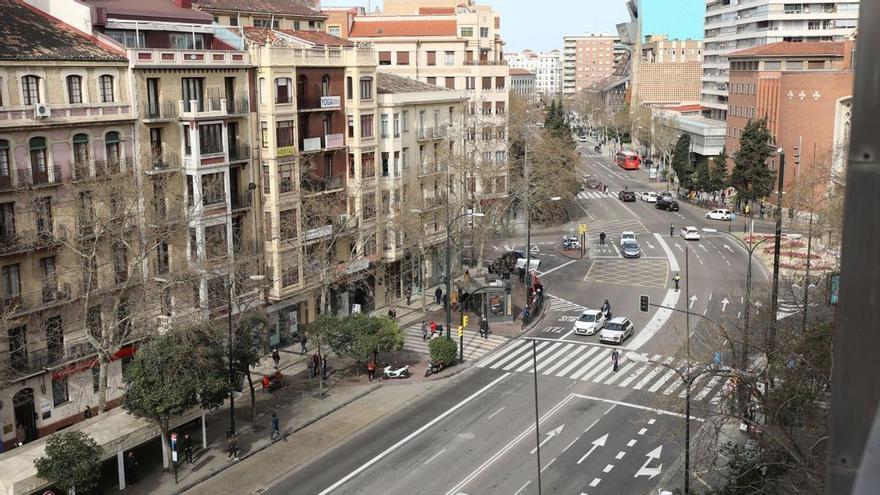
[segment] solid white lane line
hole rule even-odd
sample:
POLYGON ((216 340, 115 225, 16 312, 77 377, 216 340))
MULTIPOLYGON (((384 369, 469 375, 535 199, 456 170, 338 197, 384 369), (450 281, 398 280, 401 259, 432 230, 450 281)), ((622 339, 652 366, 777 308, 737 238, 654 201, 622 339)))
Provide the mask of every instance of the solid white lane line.
MULTIPOLYGON (((585 347, 587 351, 582 359, 584 359, 594 352, 599 349, 595 347, 581 346, 577 346, 565 357, 561 359, 555 364, 551 367, 544 371, 544 374, 549 375, 553 374, 556 370, 566 364, 570 360, 582 352, 585 347)), ((572 367, 577 365, 578 361, 574 361, 572 367)))
POLYGON ((502 407, 487 417, 487 419, 491 419, 498 414, 504 410, 506 406, 502 406, 502 407))
POLYGON ((426 461, 422 464, 427 465, 431 463, 431 462, 444 453, 444 452, 448 449, 444 448, 426 461))
POLYGON ((542 467, 541 472, 542 473, 548 468, 549 468, 556 459, 556 458, 551 459, 546 465, 542 467))
POLYGON ((515 495, 519 495, 530 485, 531 481, 532 480, 528 481, 513 494, 515 495))
POLYGON ((338 488, 399 448, 417 436, 449 416, 511 375, 511 373, 505 373, 482 388, 455 405, 405 437, 387 449, 371 459, 329 487, 320 492, 319 495, 326 495, 338 488))

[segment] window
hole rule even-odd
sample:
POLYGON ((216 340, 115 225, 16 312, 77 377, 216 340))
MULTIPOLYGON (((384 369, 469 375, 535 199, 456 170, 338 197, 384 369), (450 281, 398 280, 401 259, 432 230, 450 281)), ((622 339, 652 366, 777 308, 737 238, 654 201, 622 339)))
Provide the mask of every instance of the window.
POLYGON ((299 284, 299 269, 297 261, 286 261, 282 273, 282 283, 284 287, 286 287, 299 284))
POLYGON ((279 231, 282 240, 294 240, 297 236, 297 217, 295 209, 280 211, 280 226, 279 231))
POLYGON ((473 37, 473 27, 461 27, 460 32, 460 36, 463 37, 473 37))
POLYGON ((24 105, 32 105, 41 102, 40 98, 39 83, 39 77, 31 75, 27 75, 22 78, 22 98, 24 105))
POLYGON ((492 88, 492 77, 482 77, 482 89, 485 90, 491 90, 492 88))
POLYGON ((480 37, 483 38, 487 38, 489 35, 489 28, 487 27, 480 27, 480 37))
POLYGON ((505 114, 506 109, 505 106, 505 102, 501 101, 497 101, 495 105, 495 111, 496 115, 501 115, 505 114))
POLYGON ((375 193, 365 193, 363 196, 363 217, 365 220, 375 218, 376 212, 375 193))
POLYGON ((204 111, 203 82, 203 78, 182 78, 182 96, 184 103, 184 112, 199 111, 204 111), (191 109, 191 102, 196 100, 197 104, 197 109, 191 109))
POLYGON ((261 146, 264 150, 269 148, 269 134, 268 123, 264 122, 261 122, 261 146))
POLYGON ((375 158, 373 153, 364 153, 361 155, 362 175, 363 178, 369 178, 375 176, 375 158))
POLYGON ((427 77, 427 84, 434 85, 436 85, 437 81, 437 78, 432 76, 428 76, 430 77, 427 77))
POLYGON ((100 367, 97 362, 91 367, 93 393, 97 394, 99 392, 100 384, 100 367))
POLYGON ((363 138, 370 138, 374 136, 373 127, 373 114, 367 114, 365 115, 361 115, 360 120, 361 132, 360 136, 363 138))
POLYGON ((42 175, 47 174, 47 150, 46 139, 43 137, 35 137, 30 139, 29 144, 31 167, 32 173, 35 175, 42 175))
POLYGON ((373 77, 362 77, 360 80, 360 100, 373 100, 373 77))
POLYGON ((99 88, 100 92, 101 102, 105 103, 114 102, 114 83, 113 76, 107 75, 101 75, 99 78, 99 88))
POLYGON ((382 114, 380 117, 380 137, 385 138, 389 137, 389 114, 382 114))
POLYGON ((222 124, 208 124, 199 126, 200 151, 202 154, 223 153, 222 130, 222 124))
POLYGON ((445 65, 450 66, 455 64, 455 60, 454 53, 453 51, 445 51, 445 65))
POLYGON ((53 406, 57 407, 69 401, 68 379, 66 376, 57 380, 53 379, 52 384, 53 402, 53 406))
POLYGON ((401 121, 401 126, 402 132, 406 133, 407 132, 409 131, 408 124, 408 111, 404 111, 401 115, 402 116, 401 121))
POLYGON ((329 26, 328 29, 328 33, 333 36, 340 37, 341 35, 341 27, 339 26, 329 26))
POLYGON ((276 92, 276 97, 275 102, 283 104, 292 103, 292 82, 290 78, 275 78, 276 92))
POLYGON ((321 96, 330 96, 330 76, 326 74, 321 77, 321 96))
POLYGON ((140 48, 145 47, 145 33, 143 32, 115 30, 105 30, 105 34, 121 44, 128 48, 140 48))
POLYGON ((169 250, 169 246, 166 242, 162 241, 157 245, 156 250, 157 255, 156 270, 157 275, 163 275, 169 272, 170 263, 169 250))
POLYGON ((78 75, 71 75, 66 77, 66 81, 69 104, 79 104, 83 102, 82 95, 82 77, 78 75))
POLYGON ((353 97, 353 81, 352 77, 348 76, 350 77, 346 77, 346 99, 351 100, 353 97))
POLYGON ((88 172, 88 165, 90 154, 88 135, 80 133, 73 136, 73 146, 74 172, 77 179, 84 178, 88 172))
POLYGON ((379 66, 380 65, 391 65, 391 52, 389 51, 380 51, 378 55, 379 66))
POLYGON ((294 146, 295 142, 294 121, 278 121, 276 124, 276 146, 280 148, 283 147, 294 146))
POLYGON ((202 193, 203 203, 205 206, 223 203, 225 203, 225 188, 224 173, 220 172, 221 173, 206 174, 202 176, 202 193))
POLYGON ((205 245, 206 255, 208 259, 212 259, 225 256, 227 255, 226 226, 225 224, 211 226, 205 227, 205 245))
MULTIPOLYGON (((10 146, 8 140, 0 140, 0 184, 7 184, 10 182, 11 162, 10 146)), ((2 235, 1 231, 0 235, 2 235)))
POLYGON ((254 27, 267 28, 278 29, 279 25, 279 21, 276 19, 258 18, 254 18, 253 23, 254 27))
POLYGON ((466 76, 466 89, 468 90, 472 90, 476 89, 475 78, 476 80, 476 78, 472 76, 468 76, 467 78, 466 76))
POLYGON ((347 128, 348 136, 349 138, 353 138, 355 137, 355 133, 354 116, 352 115, 347 115, 347 128))
POLYGON ((117 243, 113 248, 113 266, 116 284, 118 285, 124 283, 128 278, 128 270, 127 249, 123 243, 117 243))
POLYGON ((427 64, 428 66, 432 66, 436 65, 436 51, 428 51, 426 52, 427 60, 427 64))
POLYGON ((400 52, 396 52, 397 61, 397 65, 409 65, 409 52, 407 51, 398 51, 400 52))
POLYGON ((503 76, 497 76, 496 78, 495 85, 496 89, 504 89, 505 87, 505 77, 503 76))
POLYGON ((21 294, 19 264, 15 264, 7 265, 2 267, 2 296, 5 298, 14 298, 21 294))
POLYGON ((400 114, 398 113, 394 113, 393 116, 393 131, 394 137, 399 137, 400 135, 400 114))
POLYGON ((409 149, 408 147, 404 147, 401 152, 400 161, 401 165, 401 169, 404 170, 408 169, 408 159, 409 149))
POLYGON ((445 77, 445 88, 448 89, 455 89, 455 78, 453 77, 445 77))
POLYGON ((201 50, 205 49, 205 46, 203 34, 199 34, 191 33, 187 34, 181 33, 169 33, 169 43, 171 48, 188 50, 197 49, 201 50))

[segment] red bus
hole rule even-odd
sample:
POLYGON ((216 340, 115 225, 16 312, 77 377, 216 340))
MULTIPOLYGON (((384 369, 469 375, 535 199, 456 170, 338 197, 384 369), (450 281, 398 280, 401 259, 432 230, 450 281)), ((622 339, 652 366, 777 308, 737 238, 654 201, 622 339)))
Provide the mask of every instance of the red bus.
POLYGON ((617 154, 616 161, 618 166, 626 170, 638 170, 640 165, 640 160, 637 154, 633 152, 627 151, 622 151, 617 154))

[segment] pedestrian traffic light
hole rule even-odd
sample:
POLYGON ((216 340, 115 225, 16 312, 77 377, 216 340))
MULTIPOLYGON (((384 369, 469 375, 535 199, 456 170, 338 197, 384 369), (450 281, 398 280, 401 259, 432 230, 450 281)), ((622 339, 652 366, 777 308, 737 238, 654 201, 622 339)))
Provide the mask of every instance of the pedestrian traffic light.
POLYGON ((463 329, 464 327, 460 325, 459 327, 458 325, 458 336, 460 337, 464 336, 463 335, 464 330, 463 329))
POLYGON ((647 295, 640 295, 640 311, 643 312, 648 312, 649 310, 649 296, 647 295))
POLYGON ((462 326, 465 327, 467 327, 468 323, 468 315, 464 315, 463 318, 463 322, 462 326))

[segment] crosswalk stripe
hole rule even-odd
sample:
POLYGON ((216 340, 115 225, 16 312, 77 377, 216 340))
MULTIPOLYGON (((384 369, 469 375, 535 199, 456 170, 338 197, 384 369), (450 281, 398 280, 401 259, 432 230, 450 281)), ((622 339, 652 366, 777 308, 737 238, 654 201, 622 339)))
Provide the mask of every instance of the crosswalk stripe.
POLYGON ((714 388, 721 379, 717 376, 713 376, 701 391, 696 395, 695 400, 702 401, 714 388))
MULTIPOLYGON (((581 355, 558 373, 555 376, 560 377, 567 375, 576 367, 582 362, 586 360, 591 355, 593 351, 601 349, 597 347, 590 347, 590 349, 585 353, 581 355)), ((571 379, 577 379, 572 376, 571 379)))
MULTIPOLYGON (((528 353, 530 357, 535 354, 535 361, 541 360, 547 355, 555 349, 562 345, 562 342, 557 342, 557 343, 547 346, 539 352, 535 353, 528 353)), ((531 358, 515 370, 518 372, 522 372, 533 367, 533 363, 531 358)))
MULTIPOLYGON (((517 356, 515 360, 500 368, 506 371, 510 371, 522 365, 522 363, 531 358, 533 350, 531 345, 525 347, 525 352, 520 352, 517 356)), ((550 344, 549 342, 543 342, 538 344, 537 348, 534 352, 538 352, 542 350, 550 344)), ((492 366, 493 369, 497 369, 496 366, 492 366)))
POLYGON ((601 369, 601 363, 607 360, 611 354, 611 349, 605 349, 591 360, 580 370, 569 377, 569 379, 574 380, 581 379, 585 380, 600 369, 601 369))
MULTIPOLYGON (((659 365, 656 367, 638 382, 633 388, 636 390, 640 390, 652 380, 660 373, 664 371, 669 371, 665 366, 659 365)), ((671 363, 674 359, 673 357, 669 357, 662 363, 667 365, 671 363)))
MULTIPOLYGON (((654 393, 658 390, 670 379, 675 375, 675 370, 670 369, 664 376, 648 389, 649 392, 654 393)), ((679 369, 684 365, 685 361, 680 361, 678 367, 675 369, 679 369)))
MULTIPOLYGON (((703 374, 696 377, 690 386, 691 391, 696 390, 696 385, 706 377, 706 374, 703 374)), ((679 394, 679 398, 684 398, 686 394, 688 388, 684 388, 679 394)))
MULTIPOLYGON (((587 353, 580 359, 584 359, 600 348, 597 347, 589 346, 577 346, 572 352, 552 366, 552 367, 545 370, 545 374, 549 375, 556 371, 559 368, 565 365, 570 360, 582 352, 584 347, 587 347, 587 353)), ((580 360, 577 360, 572 363, 572 369, 580 360)), ((565 374, 563 371, 562 373, 556 376, 561 376, 565 374)))
POLYGON ((732 379, 728 378, 722 385, 717 392, 710 401, 711 404, 716 405, 719 403, 726 392, 731 387, 732 383, 732 379))
POLYGON ((634 372, 628 377, 620 383, 620 387, 626 387, 647 370, 652 368, 653 364, 647 364, 638 369, 634 372))
POLYGON ((608 367, 605 372, 601 373, 592 379, 594 382, 598 383, 605 379, 608 375, 613 373, 613 376, 604 383, 609 384, 613 384, 618 379, 628 373, 630 369, 636 366, 637 362, 631 361, 627 363, 615 373, 612 366, 608 367))
POLYGON ((494 365, 490 366, 494 369, 499 365, 503 364, 516 355, 519 351, 528 341, 520 340, 502 350, 501 352, 491 356, 487 362, 483 366, 487 366, 494 361, 494 365), (517 352, 512 353, 510 352, 517 349, 517 352), (499 360, 502 356, 506 356, 505 357, 499 360), (508 356, 504 355, 510 353, 508 356))
POLYGON ((663 391, 663 395, 668 395, 672 394, 675 390, 683 384, 683 382, 680 377, 676 375, 675 381, 674 382, 670 387, 663 391))
POLYGON ((540 371, 544 368, 553 363, 562 355, 577 344, 569 343, 564 346, 552 356, 549 357, 542 362, 538 363, 537 370, 540 371))

